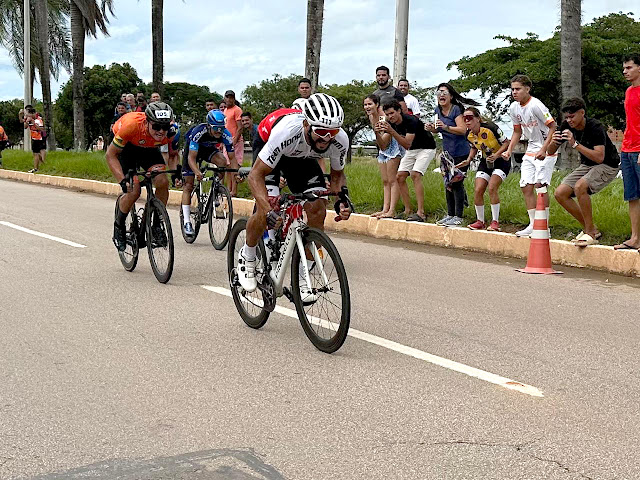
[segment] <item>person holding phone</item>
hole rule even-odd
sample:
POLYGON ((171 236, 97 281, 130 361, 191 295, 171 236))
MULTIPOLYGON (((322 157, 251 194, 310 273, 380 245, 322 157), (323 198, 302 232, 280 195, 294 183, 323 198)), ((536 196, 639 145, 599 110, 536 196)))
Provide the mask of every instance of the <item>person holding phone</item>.
POLYGON ((25 130, 29 128, 31 139, 33 156, 33 162, 34 168, 27 173, 36 173, 40 167, 40 165, 44 163, 46 158, 46 153, 45 128, 43 119, 36 111, 32 105, 27 105, 25 108, 25 112, 23 120, 25 130))
POLYGON ((399 197, 398 185, 396 177, 400 162, 406 150, 388 133, 379 129, 380 123, 385 122, 386 118, 380 104, 380 100, 377 95, 371 94, 364 98, 363 107, 376 136, 376 142, 379 148, 378 161, 379 168, 383 184, 383 206, 382 210, 374 213, 370 216, 377 218, 393 218, 395 215, 395 206, 399 197), (394 197, 396 202, 391 202, 394 197))

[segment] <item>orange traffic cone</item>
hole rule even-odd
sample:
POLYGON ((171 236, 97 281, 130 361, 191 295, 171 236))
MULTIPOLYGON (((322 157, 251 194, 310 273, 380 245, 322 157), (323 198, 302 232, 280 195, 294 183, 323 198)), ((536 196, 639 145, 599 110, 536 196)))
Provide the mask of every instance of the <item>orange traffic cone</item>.
POLYGON ((537 200, 533 230, 530 242, 530 247, 527 264, 524 269, 518 269, 516 270, 523 273, 538 274, 559 274, 563 273, 552 269, 549 239, 548 220, 546 214, 544 197, 547 193, 546 187, 537 189, 537 200))

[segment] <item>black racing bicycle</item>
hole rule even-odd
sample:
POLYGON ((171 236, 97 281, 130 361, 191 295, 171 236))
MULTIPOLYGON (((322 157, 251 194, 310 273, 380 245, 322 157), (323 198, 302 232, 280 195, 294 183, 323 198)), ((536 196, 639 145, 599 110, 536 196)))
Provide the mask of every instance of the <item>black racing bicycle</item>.
POLYGON ((227 244, 233 223, 233 212, 232 197, 228 189, 222 182, 224 174, 230 172, 238 172, 238 169, 223 167, 218 167, 212 164, 208 164, 201 170, 205 177, 200 181, 194 180, 194 187, 191 194, 191 223, 194 231, 193 235, 186 234, 184 227, 184 214, 180 208, 180 222, 183 239, 188 243, 193 243, 197 237, 202 224, 208 223, 209 236, 214 249, 223 250, 227 244), (207 176, 207 172, 213 172, 207 176))
MULTIPOLYGON (((155 195, 153 190, 152 179, 158 175, 176 173, 176 170, 139 171, 129 170, 125 178, 129 184, 133 185, 135 178, 139 178, 140 186, 146 188, 146 199, 144 207, 137 209, 134 203, 126 219, 125 225, 126 231, 126 246, 124 251, 118 251, 121 262, 125 269, 130 272, 134 270, 138 262, 139 250, 147 246, 151 267, 156 278, 160 283, 167 283, 172 275, 174 260, 174 244, 172 230, 168 213, 165 206, 155 195)), ((115 208, 116 219, 119 211, 119 203, 122 193, 117 200, 115 208)))

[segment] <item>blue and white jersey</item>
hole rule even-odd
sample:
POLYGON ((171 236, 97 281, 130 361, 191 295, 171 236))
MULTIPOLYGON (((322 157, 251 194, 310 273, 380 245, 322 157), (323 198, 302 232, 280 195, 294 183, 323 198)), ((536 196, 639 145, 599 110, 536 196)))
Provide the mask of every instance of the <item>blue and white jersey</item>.
POLYGON ((207 123, 202 123, 191 128, 186 134, 185 141, 189 146, 188 150, 198 152, 198 157, 203 158, 209 158, 210 155, 221 150, 220 144, 224 145, 224 149, 228 152, 233 153, 232 137, 230 133, 227 129, 223 130, 221 137, 217 138, 209 134, 207 123))

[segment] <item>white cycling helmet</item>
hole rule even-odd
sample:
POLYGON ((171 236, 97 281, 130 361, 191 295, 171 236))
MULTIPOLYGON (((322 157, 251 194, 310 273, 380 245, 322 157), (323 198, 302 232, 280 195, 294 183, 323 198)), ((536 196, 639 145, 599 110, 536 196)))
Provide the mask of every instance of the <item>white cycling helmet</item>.
POLYGON ((317 93, 310 96, 304 104, 303 113, 308 123, 312 126, 317 126, 329 128, 338 128, 342 126, 344 119, 344 113, 342 108, 338 101, 332 96, 322 93, 317 93))
POLYGON ((304 106, 307 101, 307 100, 301 97, 300 97, 293 102, 291 108, 296 109, 300 109, 298 110, 304 111, 304 106))

